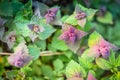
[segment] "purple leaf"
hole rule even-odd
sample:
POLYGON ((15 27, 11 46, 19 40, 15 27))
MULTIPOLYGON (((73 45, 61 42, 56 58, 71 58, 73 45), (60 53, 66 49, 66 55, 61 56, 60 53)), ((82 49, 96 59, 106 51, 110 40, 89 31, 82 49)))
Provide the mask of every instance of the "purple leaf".
POLYGON ((38 35, 34 33, 30 33, 29 36, 33 43, 35 40, 36 39, 38 38, 38 35))
POLYGON ((90 48, 91 52, 90 53, 92 56, 93 54, 95 58, 96 57, 102 56, 103 58, 107 58, 110 54, 110 49, 116 50, 119 49, 118 47, 108 42, 102 38, 101 38, 97 44, 95 46, 91 47, 90 48))
POLYGON ((85 17, 84 19, 82 19, 78 20, 78 23, 83 29, 85 25, 87 20, 86 19, 85 17))
POLYGON ((7 44, 10 49, 14 46, 14 44, 16 41, 16 33, 17 32, 13 31, 11 32, 7 35, 6 35, 5 39, 7 44))
POLYGON ((39 33, 44 31, 44 28, 38 25, 34 24, 29 24, 28 27, 32 32, 29 34, 30 39, 34 42, 37 37, 38 39, 38 35, 39 33))
POLYGON ((0 39, 1 41, 4 33, 4 29, 5 31, 4 26, 4 25, 7 20, 6 19, 2 19, 0 16, 0 39))
POLYGON ((67 43, 73 43, 74 45, 75 41, 76 41, 80 39, 86 35, 87 33, 83 31, 75 29, 73 26, 69 25, 69 27, 67 29, 63 28, 66 29, 62 31, 64 32, 60 35, 59 39, 63 40, 67 43))
POLYGON ((34 15, 38 16, 40 18, 44 17, 49 7, 46 5, 37 1, 33 1, 34 13, 34 15))
POLYGON ((59 38, 60 40, 64 40, 68 46, 72 51, 76 53, 76 52, 78 49, 80 45, 80 39, 86 35, 87 35, 87 33, 83 31, 75 29, 73 26, 69 25, 69 26, 68 28, 68 24, 67 27, 65 26, 67 28, 62 28, 66 30, 63 30, 63 32, 60 36, 59 38))
POLYGON ((31 31, 37 33, 45 31, 44 30, 44 28, 38 25, 34 24, 29 24, 28 27, 31 31))
POLYGON ((0 40, 2 40, 4 34, 5 28, 4 27, 0 27, 0 40))
POLYGON ((97 80, 89 71, 87 80, 97 80))
POLYGON ((6 19, 2 19, 0 16, 0 27, 2 27, 5 23, 7 20, 6 19))
POLYGON ((15 54, 10 55, 8 58, 8 62, 13 66, 19 67, 19 68, 23 67, 29 63, 32 59, 32 57, 28 54, 28 50, 27 47, 24 42, 23 42, 19 44, 16 49, 14 53, 15 54))
POLYGON ((78 20, 86 18, 86 13, 84 12, 79 12, 81 13, 76 13, 75 19, 76 18, 78 20))
POLYGON ((75 10, 76 14, 77 13, 83 12, 82 11, 79 5, 76 5, 75 10))
POLYGON ((55 20, 57 12, 58 12, 59 8, 57 7, 49 9, 45 16, 47 24, 48 23, 49 23, 55 20))
POLYGON ((78 4, 75 9, 75 14, 76 12, 75 17, 78 21, 78 24, 83 28, 85 26, 86 22, 86 13, 81 10, 79 6, 78 4))
POLYGON ((86 17, 86 13, 83 11, 81 9, 79 5, 76 5, 75 10, 75 14, 76 12, 75 18, 79 20, 82 19, 86 17))

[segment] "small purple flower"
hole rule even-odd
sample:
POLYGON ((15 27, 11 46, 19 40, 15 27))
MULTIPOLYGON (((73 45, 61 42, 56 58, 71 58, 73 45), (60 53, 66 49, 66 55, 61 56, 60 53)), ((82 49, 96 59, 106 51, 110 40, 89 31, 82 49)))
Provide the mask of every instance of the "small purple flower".
POLYGON ((63 32, 59 38, 62 40, 63 40, 67 43, 74 43, 78 40, 82 38, 82 37, 86 35, 86 32, 79 30, 75 29, 74 27, 70 25, 67 30, 63 32))
POLYGON ((78 21, 78 25, 80 25, 83 29, 86 23, 86 16, 87 16, 86 12, 82 11, 79 5, 76 5, 75 10, 75 17, 78 21))
POLYGON ((52 8, 48 10, 47 14, 45 14, 46 22, 49 23, 54 20, 59 9, 60 8, 55 7, 57 8, 52 8))
POLYGON ((86 13, 83 11, 81 9, 79 5, 76 5, 75 10, 75 14, 76 12, 75 17, 78 21, 79 20, 86 18, 86 13))
POLYGON ((28 54, 28 50, 26 45, 24 44, 26 43, 20 43, 17 47, 14 54, 10 55, 8 58, 8 62, 13 66, 19 67, 19 68, 23 67, 29 63, 32 59, 32 57, 28 54))
POLYGON ((89 71, 87 80, 97 80, 93 75, 93 73, 92 75, 89 71))
POLYGON ((45 31, 44 30, 44 28, 38 25, 34 24, 30 24, 29 26, 28 24, 29 29, 34 32, 37 33, 45 31))
POLYGON ((84 12, 79 12, 78 14, 77 12, 75 18, 78 20, 84 19, 86 17, 86 13, 84 12))
POLYGON ((30 39, 34 42, 37 37, 38 39, 38 35, 39 33, 44 31, 44 28, 38 25, 34 24, 30 24, 29 26, 28 24, 28 28, 34 33, 30 33, 29 38, 30 36, 30 39))
POLYGON ((13 47, 16 40, 16 35, 15 31, 13 31, 9 33, 6 37, 6 42, 9 48, 11 49, 13 47))
POLYGON ((80 46, 80 39, 86 35, 87 35, 87 33, 83 31, 75 29, 73 26, 69 25, 65 25, 63 28, 63 32, 60 36, 59 38, 60 40, 64 40, 66 44, 69 48, 71 50, 75 53, 77 52, 80 46))
POLYGON ((94 46, 89 48, 93 51, 91 52, 95 52, 94 53, 93 55, 96 57, 98 57, 102 56, 103 58, 107 58, 110 54, 110 49, 117 50, 118 48, 114 45, 106 41, 102 38, 101 38, 99 42, 100 43, 98 43, 94 46))

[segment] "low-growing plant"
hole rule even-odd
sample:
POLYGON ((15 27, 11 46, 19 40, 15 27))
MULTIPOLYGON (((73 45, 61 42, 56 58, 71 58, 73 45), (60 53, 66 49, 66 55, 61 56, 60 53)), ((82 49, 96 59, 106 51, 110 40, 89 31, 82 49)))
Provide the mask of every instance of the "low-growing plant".
MULTIPOLYGON (((1 56, 0 59, 0 64, 2 65, 0 69, 0 80, 4 79, 15 80, 71 80, 119 80, 120 78, 120 55, 116 53, 119 51, 119 47, 113 44, 108 40, 102 36, 101 31, 97 30, 92 26, 96 24, 92 21, 94 20, 94 15, 100 10, 95 9, 87 8, 77 3, 74 12, 70 15, 61 15, 60 7, 58 6, 49 7, 46 5, 37 1, 29 1, 25 4, 24 4, 17 0, 7 1, 2 0, 0 3, 0 35, 1 45, 0 49, 1 49, 0 55, 7 55, 5 56, 1 56)), ((102 17, 98 16, 96 19, 100 22, 105 23, 112 24, 112 18, 110 13, 106 11, 106 15, 102 15, 102 17), (110 19, 105 21, 103 17, 106 17, 110 19)))

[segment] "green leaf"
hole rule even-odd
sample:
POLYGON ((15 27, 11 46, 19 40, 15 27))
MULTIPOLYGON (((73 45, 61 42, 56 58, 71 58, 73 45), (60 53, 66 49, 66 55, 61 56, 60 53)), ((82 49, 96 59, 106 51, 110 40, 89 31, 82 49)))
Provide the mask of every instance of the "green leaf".
POLYGON ((111 50, 109 58, 110 63, 113 65, 117 64, 116 63, 115 57, 115 53, 111 50))
POLYGON ((65 19, 66 21, 69 16, 70 15, 64 15, 66 16, 63 16, 61 20, 63 21, 61 22, 65 22, 65 19))
POLYGON ((16 77, 17 77, 18 71, 19 70, 10 70, 12 71, 7 71, 6 73, 6 77, 11 80, 16 77))
POLYGON ((57 31, 54 37, 53 37, 51 46, 56 49, 64 51, 69 49, 68 48, 64 41, 58 39, 59 35, 60 37, 61 32, 59 31, 57 31))
POLYGON ((90 20, 92 20, 94 16, 97 11, 98 10, 92 9, 91 8, 86 11, 87 15, 87 19, 90 20))
POLYGON ((107 12, 103 17, 99 17, 101 16, 97 17, 97 19, 98 21, 105 24, 113 24, 113 20, 112 22, 113 18, 112 20, 112 14, 109 12, 107 12))
POLYGON ((96 29, 95 30, 101 34, 102 36, 103 34, 103 37, 107 35, 106 33, 106 29, 105 26, 104 26, 101 24, 97 22, 92 22, 92 25, 90 25, 95 27, 92 27, 96 29))
POLYGON ((33 4, 34 5, 38 8, 37 9, 36 8, 34 12, 35 14, 36 15, 39 17, 43 17, 46 13, 46 11, 50 8, 48 6, 43 3, 36 1, 34 1, 33 4))
POLYGON ((41 70, 44 76, 51 78, 53 78, 53 72, 51 67, 46 65, 43 65, 41 68, 41 70))
POLYGON ((82 58, 89 61, 90 62, 94 61, 95 58, 94 57, 89 55, 90 53, 90 48, 87 49, 82 53, 81 58, 82 58))
POLYGON ((108 30, 108 35, 107 33, 108 38, 110 41, 118 46, 120 46, 120 36, 119 38, 120 30, 119 32, 120 28, 119 24, 120 26, 120 21, 116 21, 115 24, 115 26, 113 27, 109 27, 108 30), (114 36, 113 37, 113 35, 114 35, 114 36))
MULTIPOLYGON (((6 71, 4 70, 4 65, 3 64, 1 64, 2 61, 2 59, 0 60, 0 76, 3 75, 4 71, 6 71)), ((0 51, 1 52, 1 51, 0 51)), ((0 58, 1 58, 1 57, 0 58)))
POLYGON ((46 41, 44 40, 37 40, 33 43, 36 43, 34 44, 38 46, 37 47, 41 48, 43 50, 47 49, 46 48, 46 41))
POLYGON ((86 58, 79 57, 79 62, 81 66, 87 69, 89 69, 93 67, 92 61, 91 63, 90 61, 85 59, 86 58))
POLYGON ((76 26, 78 23, 77 19, 76 19, 74 14, 72 14, 72 15, 68 17, 65 21, 65 23, 72 24, 70 25, 76 26))
POLYGON ((40 54, 40 49, 39 48, 35 46, 30 45, 28 46, 29 54, 34 57, 32 58, 35 60, 39 58, 40 54))
POLYGON ((68 58, 71 59, 71 58, 73 54, 73 52, 69 50, 68 51, 64 51, 64 55, 68 58))
POLYGON ((93 23, 94 22, 88 21, 87 21, 84 28, 83 27, 83 31, 88 32, 92 29, 93 23))
POLYGON ((92 20, 94 16, 97 11, 96 9, 86 8, 83 6, 79 4, 79 8, 83 11, 86 12, 87 16, 87 20, 92 20))
POLYGON ((16 38, 18 39, 16 40, 19 44, 21 41, 25 41, 24 38, 24 37, 20 36, 16 38))
POLYGON ((84 11, 88 10, 88 9, 80 4, 77 4, 80 8, 83 12, 84 11))
POLYGON ((54 29, 51 25, 47 24, 41 22, 40 25, 41 26, 44 28, 44 31, 39 33, 39 39, 44 40, 48 38, 52 35, 52 33, 56 31, 56 29, 54 29))
POLYGON ((15 1, 16 2, 12 2, 13 14, 13 15, 17 15, 16 14, 20 9, 23 5, 21 2, 15 1))
POLYGON ((21 72, 26 73, 26 74, 32 72, 32 68, 28 67, 30 66, 26 66, 22 68, 21 67, 21 72))
POLYGON ((96 45, 102 37, 100 34, 95 31, 89 36, 88 42, 88 46, 91 47, 96 45))
POLYGON ((33 15, 31 19, 31 24, 36 24, 40 21, 38 20, 42 20, 36 15, 33 15))
POLYGON ((0 2, 0 15, 3 16, 9 16, 9 17, 13 16, 13 11, 11 3, 7 1, 4 1, 0 2))
POLYGON ((16 22, 16 27, 17 25, 18 32, 21 32, 19 33, 25 37, 29 36, 30 32, 30 31, 27 25, 28 23, 28 21, 24 20, 22 21, 21 19, 21 22, 16 22))
POLYGON ((17 16, 23 16, 24 19, 30 19, 31 18, 33 13, 32 8, 32 0, 29 0, 21 9, 17 14, 17 16))
POLYGON ((30 32, 29 28, 28 27, 29 21, 30 23, 29 19, 31 18, 32 12, 32 1, 31 0, 27 2, 29 3, 27 3, 21 8, 19 12, 18 11, 15 17, 14 22, 18 30, 17 32, 21 32, 19 33, 25 37, 29 36, 30 32))
POLYGON ((4 80, 1 76, 0 79, 0 80, 4 80))
POLYGON ((115 65, 116 67, 120 66, 120 55, 119 55, 116 60, 116 64, 115 65))
POLYGON ((86 75, 86 73, 84 69, 76 62, 72 60, 68 63, 68 64, 66 68, 66 71, 65 71, 67 78, 75 77, 76 75, 80 75, 81 77, 85 77, 86 75))
POLYGON ((116 80, 120 80, 120 71, 118 71, 116 75, 116 80))
POLYGON ((51 44, 49 43, 47 47, 48 49, 49 50, 54 52, 58 51, 54 48, 53 48, 51 44))
POLYGON ((83 29, 87 21, 85 17, 84 19, 78 20, 78 23, 83 29))
POLYGON ((53 63, 55 70, 58 71, 62 69, 63 69, 64 65, 62 61, 60 59, 56 59, 53 63))
POLYGON ((112 67, 111 63, 106 60, 102 58, 96 58, 96 64, 101 68, 104 70, 110 70, 112 67))

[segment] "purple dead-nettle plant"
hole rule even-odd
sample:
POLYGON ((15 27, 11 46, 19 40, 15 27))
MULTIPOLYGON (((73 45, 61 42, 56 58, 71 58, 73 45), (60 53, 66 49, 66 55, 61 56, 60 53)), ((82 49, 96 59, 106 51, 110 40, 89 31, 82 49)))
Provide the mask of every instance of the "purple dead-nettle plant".
POLYGON ((80 44, 80 39, 86 35, 87 33, 83 31, 79 30, 75 28, 71 25, 64 24, 66 25, 63 27, 63 32, 60 36, 59 38, 60 40, 64 40, 65 42, 72 51, 76 52, 78 49, 80 45, 79 42, 80 44))
POLYGON ((13 66, 15 66, 19 68, 23 67, 28 64, 29 64, 29 63, 32 59, 32 55, 31 57, 28 53, 28 51, 27 47, 24 42, 21 42, 16 48, 14 54, 10 55, 8 58, 8 62, 13 66))
POLYGON ((118 49, 116 46, 108 42, 103 39, 101 39, 98 44, 97 44, 94 46, 90 48, 96 52, 95 58, 96 57, 102 56, 103 58, 107 58, 110 54, 110 49, 116 50, 117 49, 118 49))
POLYGON ((44 31, 44 28, 41 26, 35 24, 32 24, 28 25, 29 29, 33 32, 31 33, 30 33, 29 37, 30 37, 33 42, 34 42, 37 37, 38 39, 38 35, 39 33, 44 31))
MULTIPOLYGON (((110 54, 110 51, 111 49, 115 51, 119 49, 118 47, 113 44, 112 44, 105 40, 104 39, 101 35, 97 33, 100 37, 99 38, 97 41, 94 41, 94 45, 88 47, 90 47, 90 53, 89 51, 90 55, 90 56, 97 57, 99 57, 108 58, 110 54)), ((93 34, 96 33, 95 31, 93 34)), ((94 40, 96 39, 95 37, 94 40)))
POLYGON ((33 5, 34 9, 34 15, 35 15, 39 18, 40 18, 44 17, 46 13, 49 8, 48 6, 44 4, 37 1, 33 1, 32 7, 33 5))
POLYGON ((59 8, 60 7, 56 7, 54 8, 50 8, 45 15, 46 21, 48 23, 49 23, 55 20, 57 12, 58 12, 59 8))
POLYGON ((6 35, 5 40, 9 48, 11 49, 14 45, 16 41, 16 32, 14 31, 11 32, 7 34, 9 35, 6 35))
POLYGON ((86 12, 82 11, 79 6, 80 5, 76 5, 75 10, 75 17, 78 21, 78 24, 82 27, 84 27, 86 23, 86 12))
POLYGON ((63 40, 67 43, 70 44, 68 43, 73 43, 73 44, 78 40, 79 40, 87 34, 86 32, 79 30, 75 28, 71 25, 68 26, 70 27, 68 27, 64 30, 63 31, 63 32, 59 38, 59 39, 63 40))

